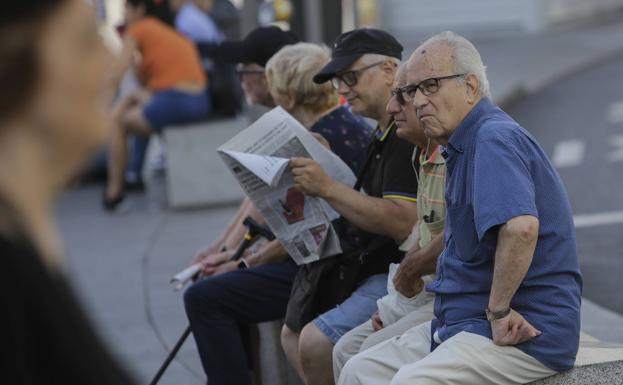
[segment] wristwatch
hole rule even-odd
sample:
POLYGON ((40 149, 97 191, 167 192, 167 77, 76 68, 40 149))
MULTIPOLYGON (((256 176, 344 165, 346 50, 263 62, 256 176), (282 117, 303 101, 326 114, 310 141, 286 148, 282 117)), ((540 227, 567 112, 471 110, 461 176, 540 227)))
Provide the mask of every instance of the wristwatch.
POLYGON ((486 315, 488 321, 493 321, 498 320, 507 316, 511 311, 510 307, 506 307, 508 308, 496 311, 491 311, 488 307, 485 311, 486 315))
POLYGON ((240 258, 240 259, 237 265, 238 269, 245 269, 249 267, 249 265, 247 261, 243 258, 240 258))

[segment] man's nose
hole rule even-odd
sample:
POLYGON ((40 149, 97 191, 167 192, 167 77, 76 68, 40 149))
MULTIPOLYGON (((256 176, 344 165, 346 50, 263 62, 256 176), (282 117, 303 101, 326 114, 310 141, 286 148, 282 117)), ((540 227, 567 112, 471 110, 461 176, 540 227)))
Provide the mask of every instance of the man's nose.
POLYGON ((386 106, 386 112, 390 114, 396 114, 400 112, 401 110, 401 105, 398 103, 396 95, 392 95, 386 106))

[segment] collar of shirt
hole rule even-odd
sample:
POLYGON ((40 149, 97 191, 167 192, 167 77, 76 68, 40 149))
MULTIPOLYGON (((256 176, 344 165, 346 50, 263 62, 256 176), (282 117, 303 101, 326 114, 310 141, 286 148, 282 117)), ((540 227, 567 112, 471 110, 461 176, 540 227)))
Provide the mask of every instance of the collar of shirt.
POLYGON ((480 119, 485 114, 495 107, 489 98, 482 98, 472 109, 450 136, 446 150, 453 150, 448 152, 450 156, 455 152, 463 153, 464 149, 469 146, 474 137, 471 133, 471 129, 480 119))

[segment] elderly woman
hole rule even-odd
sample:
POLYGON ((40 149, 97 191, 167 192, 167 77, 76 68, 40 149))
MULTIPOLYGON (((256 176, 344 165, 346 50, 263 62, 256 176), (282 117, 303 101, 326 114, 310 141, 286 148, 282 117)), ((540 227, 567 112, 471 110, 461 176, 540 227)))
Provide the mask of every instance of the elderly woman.
MULTIPOLYGON (((242 262, 229 262, 231 252, 210 254, 203 260, 207 277, 190 287, 185 294, 185 306, 204 369, 212 385, 250 384, 251 380, 240 326, 279 319, 285 316, 289 295, 298 267, 287 255, 277 240, 244 257, 242 262)), ((276 103, 288 111, 312 132, 321 135, 335 153, 356 172, 362 167, 366 154, 365 150, 372 134, 371 130, 362 119, 353 115, 347 107, 338 106, 336 91, 329 83, 319 85, 312 82, 312 77, 330 60, 327 50, 317 45, 306 43, 297 43, 283 48, 267 62, 266 71, 270 92, 276 103)))
POLYGON ((0 14, 0 82, 5 88, 0 102, 0 253, 2 260, 2 276, 0 284, 2 380, 3 384, 126 384, 132 383, 113 360, 94 333, 64 278, 62 251, 52 216, 52 204, 55 197, 80 168, 90 152, 102 145, 107 136, 104 110, 100 104, 105 82, 104 75, 111 59, 97 32, 94 12, 85 0, 31 0, 5 3, 0 14))
POLYGON ((348 106, 337 106, 337 92, 330 83, 318 85, 312 81, 314 70, 329 60, 329 53, 327 49, 313 43, 300 43, 285 47, 272 57, 266 65, 266 73, 270 92, 276 104, 282 107, 313 133, 319 134, 328 141, 331 149, 346 162, 356 174, 365 160, 365 150, 370 140, 372 131, 361 117, 353 115, 348 106))

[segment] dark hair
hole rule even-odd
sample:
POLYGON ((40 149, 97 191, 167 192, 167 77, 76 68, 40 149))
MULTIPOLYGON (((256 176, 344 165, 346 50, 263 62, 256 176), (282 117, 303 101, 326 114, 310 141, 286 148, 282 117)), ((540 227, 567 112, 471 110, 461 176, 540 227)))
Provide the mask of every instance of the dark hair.
POLYGON ((167 0, 127 0, 127 3, 134 7, 144 7, 146 16, 151 16, 156 18, 160 20, 169 25, 173 25, 173 14, 170 8, 169 1, 167 0))
POLYGON ((0 93, 0 118, 4 121, 11 118, 23 108, 27 99, 32 93, 39 79, 38 76, 39 72, 36 54, 38 37, 42 23, 67 0, 20 0, 3 3, 0 15, 0 83, 7 92, 0 93))

